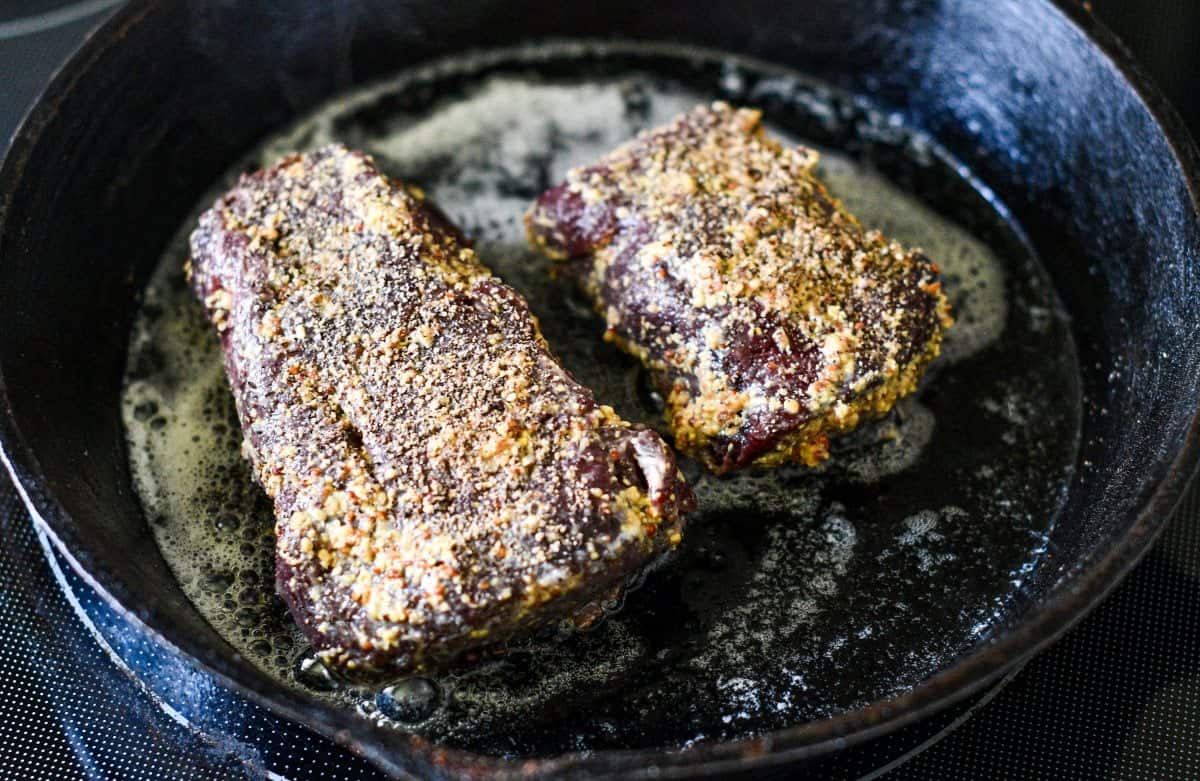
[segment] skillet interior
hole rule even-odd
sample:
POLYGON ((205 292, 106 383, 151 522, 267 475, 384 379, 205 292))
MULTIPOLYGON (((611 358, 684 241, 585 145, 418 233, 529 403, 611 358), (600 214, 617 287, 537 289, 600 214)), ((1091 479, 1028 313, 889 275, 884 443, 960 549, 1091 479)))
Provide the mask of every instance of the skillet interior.
POLYGON ((987 636, 1005 613, 1023 607, 1025 575, 1040 563, 1077 451, 1079 401, 1075 352, 1050 285, 1018 234, 930 140, 909 132, 886 114, 792 73, 717 53, 640 45, 568 42, 438 61, 335 100, 270 141, 229 174, 338 139, 372 153, 385 170, 422 188, 472 239, 487 264, 527 298, 553 351, 573 374, 627 419, 662 425, 649 380, 635 361, 596 337, 605 327, 567 279, 551 280, 545 261, 528 245, 521 219, 530 199, 576 160, 591 158, 684 108, 720 97, 764 107, 770 126, 827 146, 818 171, 865 223, 922 248, 938 262, 957 317, 923 391, 899 404, 895 413, 833 443, 836 457, 819 469, 781 468, 718 478, 688 459, 681 465, 699 500, 682 547, 624 599, 622 609, 585 633, 555 633, 484 652, 482 661, 394 688, 341 686, 322 673, 270 585, 274 577, 274 522, 268 502, 248 472, 217 340, 182 276, 193 219, 186 220, 147 288, 131 348, 123 405, 135 485, 162 553, 190 598, 223 638, 286 686, 302 686, 444 745, 509 757, 551 756, 570 751, 693 745, 788 727, 906 690, 987 636), (990 247, 930 213, 918 194, 972 228, 990 247), (866 166, 884 167, 901 190, 866 166))
MULTIPOLYGON (((767 4, 734 4, 699 17, 683 2, 664 4, 653 16, 609 4, 600 17, 585 9, 527 2, 520 13, 501 3, 339 7, 272 5, 253 11, 197 3, 169 8, 136 3, 111 22, 60 76, 17 140, 3 173, 0 287, 6 317, 0 355, 10 415, 4 420, 5 452, 41 515, 86 573, 165 638, 249 690, 267 693, 276 708, 357 743, 392 767, 421 766, 430 754, 387 750, 398 741, 289 693, 272 692, 268 681, 241 663, 188 603, 155 547, 130 486, 117 401, 134 298, 167 240, 204 188, 255 140, 324 97, 433 55, 538 36, 620 36, 699 43, 782 62, 893 107, 971 164, 1027 229, 1071 314, 1082 363, 1085 399, 1081 464, 1053 537, 1053 555, 1027 585, 1046 607, 1012 613, 1012 626, 960 665, 896 700, 758 741, 655 757, 655 763, 676 764, 778 749, 825 750, 836 735, 862 736, 874 724, 892 725, 949 696, 965 693, 1069 624, 1142 551, 1191 470, 1200 360, 1195 336, 1200 278, 1195 201, 1187 180, 1191 146, 1180 160, 1148 108, 1109 59, 1052 7, 939 8, 937 3, 878 4, 797 4, 784 15, 767 4)), ((646 766, 645 756, 604 754, 568 762, 598 770, 646 766)), ((442 755, 451 767, 475 766, 468 757, 442 755)))

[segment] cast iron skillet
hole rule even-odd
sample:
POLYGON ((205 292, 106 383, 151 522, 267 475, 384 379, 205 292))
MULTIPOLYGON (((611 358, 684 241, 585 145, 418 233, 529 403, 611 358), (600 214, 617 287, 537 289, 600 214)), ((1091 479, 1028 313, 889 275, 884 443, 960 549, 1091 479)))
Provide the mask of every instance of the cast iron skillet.
POLYGON ((18 133, 0 174, 0 409, 3 456, 31 510, 84 577, 161 641, 259 702, 360 751, 392 772, 465 774, 574 772, 598 776, 657 768, 663 775, 707 774, 803 760, 895 729, 973 692, 1048 644, 1099 601, 1151 544, 1180 497, 1200 455, 1200 226, 1197 152, 1176 117, 1111 36, 1083 10, 1041 2, 944 3, 930 0, 777 3, 743 0, 698 8, 685 0, 591 4, 521 0, 237 4, 207 0, 172 3, 134 1, 106 23, 57 76, 18 133), (445 750, 392 733, 272 683, 245 662, 199 617, 162 561, 130 485, 117 399, 135 298, 162 247, 204 189, 258 138, 334 93, 431 57, 540 37, 609 37, 694 43, 789 65, 895 109, 962 159, 1010 206, 1052 273, 1079 346, 1085 402, 1080 463, 1053 537, 1053 554, 1030 578, 1035 602, 954 664, 898 697, 750 740, 702 745, 684 752, 604 752, 514 764, 445 750))

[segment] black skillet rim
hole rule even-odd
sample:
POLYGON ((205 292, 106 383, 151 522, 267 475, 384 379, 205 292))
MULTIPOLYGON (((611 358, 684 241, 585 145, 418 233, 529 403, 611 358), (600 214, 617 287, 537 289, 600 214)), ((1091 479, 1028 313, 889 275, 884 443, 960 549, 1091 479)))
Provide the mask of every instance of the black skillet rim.
MULTIPOLYGON (((1109 542, 1106 552, 1068 576, 1073 582, 1053 599, 1033 608, 1021 623, 905 693, 858 709, 754 738, 695 746, 685 751, 653 749, 597 752, 515 762, 437 747, 423 740, 403 737, 297 693, 281 689, 247 665, 237 665, 186 636, 179 636, 156 616, 124 605, 133 601, 121 581, 75 550, 77 543, 70 516, 45 489, 41 469, 17 427, 0 366, 0 455, 33 519, 42 526, 77 572, 119 612, 172 652, 190 658, 227 685, 283 717, 309 726, 395 773, 446 773, 488 778, 497 773, 530 776, 567 772, 601 776, 619 773, 663 777, 710 775, 814 757, 890 732, 970 695, 1051 644, 1101 601, 1149 549, 1178 504, 1200 461, 1200 407, 1194 412, 1184 444, 1127 533, 1109 542)), ((160 5, 153 0, 132 0, 89 35, 82 47, 61 67, 19 126, 0 171, 0 240, 11 200, 39 134, 77 85, 78 76, 160 5)), ((1082 32, 1129 84, 1161 129, 1186 179, 1194 210, 1200 213, 1200 153, 1175 111, 1139 67, 1125 46, 1085 8, 1069 0, 1051 0, 1051 4, 1082 32)))

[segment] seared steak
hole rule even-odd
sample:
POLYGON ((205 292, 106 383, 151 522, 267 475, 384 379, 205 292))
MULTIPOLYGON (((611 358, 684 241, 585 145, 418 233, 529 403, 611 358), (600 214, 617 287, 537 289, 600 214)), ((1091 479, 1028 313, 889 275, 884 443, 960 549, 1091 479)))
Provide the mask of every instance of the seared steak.
POLYGON ((607 321, 607 337, 646 363, 665 397, 667 421, 678 447, 720 473, 753 463, 768 466, 794 460, 813 465, 828 456, 827 435, 853 428, 860 420, 886 413, 898 398, 913 391, 926 365, 936 354, 950 318, 934 264, 918 251, 909 251, 860 226, 812 175, 817 153, 802 147, 786 148, 763 134, 759 112, 718 104, 693 110, 661 128, 644 133, 592 165, 570 171, 565 182, 543 193, 526 217, 531 240, 552 258, 564 261, 607 321))
POLYGON ((361 154, 333 145, 247 176, 203 215, 191 239, 190 279, 223 343, 226 365, 245 437, 244 452, 274 504, 277 536, 277 587, 297 622, 327 663, 345 672, 397 674, 446 663, 464 650, 522 634, 556 619, 588 617, 598 600, 610 597, 645 563, 680 542, 682 515, 695 501, 677 470, 673 455, 656 433, 627 423, 578 384, 551 354, 521 296, 491 275, 456 229, 416 189, 388 180, 361 154))

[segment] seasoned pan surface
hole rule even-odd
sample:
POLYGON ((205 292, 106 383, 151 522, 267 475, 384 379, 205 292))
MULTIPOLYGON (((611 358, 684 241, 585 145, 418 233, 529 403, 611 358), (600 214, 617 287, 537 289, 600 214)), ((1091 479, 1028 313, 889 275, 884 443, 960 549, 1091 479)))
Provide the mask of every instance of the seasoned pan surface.
POLYGON ((239 455, 240 436, 217 345, 181 277, 190 222, 184 224, 149 286, 131 346, 123 410, 136 484, 162 553, 197 608, 236 649, 284 685, 303 688, 387 726, 474 751, 515 757, 628 747, 676 747, 757 734, 853 708, 913 686, 989 635, 1028 599, 1022 586, 1043 557, 1076 455, 1080 402, 1074 346, 1048 276, 999 203, 938 145, 868 105, 790 72, 712 52, 639 46, 561 44, 442 61, 335 100, 266 143, 232 173, 335 140, 371 152, 388 172, 424 188, 475 241, 483 261, 528 297, 554 350, 574 373, 625 417, 660 426, 661 404, 637 365, 597 338, 604 328, 565 281, 551 280, 546 263, 527 247, 520 218, 530 200, 574 165, 589 162, 636 132, 714 98, 764 107, 775 134, 826 146, 821 173, 864 223, 925 251, 941 265, 958 320, 923 390, 885 419, 836 444, 836 458, 822 470, 791 468, 719 478, 687 464, 701 504, 683 548, 587 633, 562 632, 483 653, 483 660, 445 675, 365 687, 338 682, 324 672, 272 593, 273 515, 239 455))

